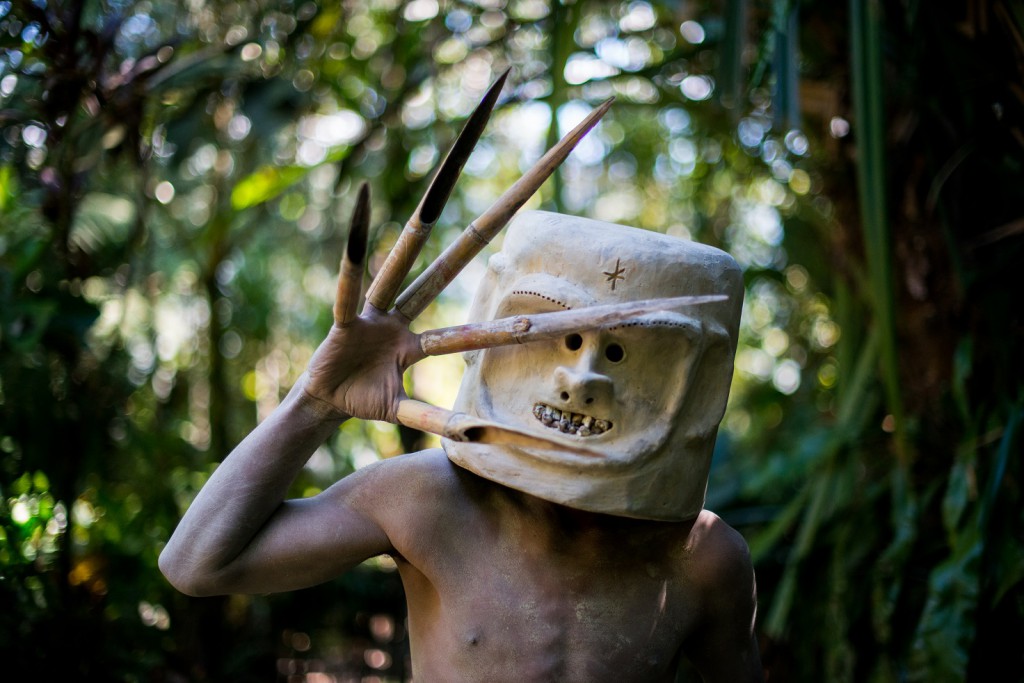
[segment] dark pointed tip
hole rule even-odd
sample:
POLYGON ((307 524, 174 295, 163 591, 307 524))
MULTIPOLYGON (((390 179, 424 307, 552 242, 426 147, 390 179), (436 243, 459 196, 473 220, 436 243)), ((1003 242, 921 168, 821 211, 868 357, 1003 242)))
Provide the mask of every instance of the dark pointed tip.
MULTIPOLYGON (((464 130, 474 124, 479 126, 481 132, 487 121, 511 71, 511 66, 499 75, 488 89, 477 108, 471 115, 464 126, 464 130)), ((458 145, 458 141, 453 149, 458 145)))
POLYGON ((548 153, 554 153, 560 158, 564 158, 576 145, 583 137, 593 129, 609 109, 614 102, 615 98, 610 97, 592 110, 575 128, 563 137, 561 141, 548 153))
MULTIPOLYGON (((545 155, 541 161, 553 162, 553 166, 539 178, 541 183, 560 165, 581 140, 595 127, 614 102, 615 97, 610 97, 595 108, 554 146, 545 155)), ((541 185, 537 184, 537 189, 541 185)))
POLYGON ((438 219, 452 192, 464 165, 478 142, 484 130, 511 69, 509 66, 495 81, 490 87, 478 106, 470 116, 444 161, 432 181, 421 203, 417 213, 420 221, 426 224, 432 224, 438 219))
POLYGON ((488 92, 488 96, 492 90, 495 92, 495 98, 498 92, 499 94, 503 86, 513 67, 509 66, 501 73, 492 85, 488 92))
POLYGON ((354 264, 361 265, 365 257, 370 219, 370 189, 368 183, 364 182, 360 186, 356 204, 353 210, 346 251, 347 258, 354 264))
POLYGON ((611 107, 615 100, 614 96, 610 97, 592 110, 580 125, 582 127, 586 124, 587 130, 598 122, 611 107))

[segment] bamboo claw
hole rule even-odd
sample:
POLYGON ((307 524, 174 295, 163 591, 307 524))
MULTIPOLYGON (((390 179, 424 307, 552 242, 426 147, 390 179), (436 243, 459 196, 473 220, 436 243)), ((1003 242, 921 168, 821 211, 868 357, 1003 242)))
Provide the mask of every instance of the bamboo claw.
POLYGON ((615 98, 609 98, 591 112, 588 116, 553 147, 490 207, 474 221, 459 236, 396 300, 396 309, 406 318, 411 320, 417 317, 447 286, 455 277, 493 238, 563 162, 579 142, 596 124, 611 106, 615 98))
POLYGON ((380 270, 368 289, 366 296, 367 303, 382 311, 387 310, 403 280, 414 264, 418 255, 429 236, 433 225, 420 222, 415 214, 407 223, 380 270))
POLYGON ((363 183, 360 188, 356 204, 353 211, 346 248, 341 261, 333 312, 335 323, 339 326, 346 325, 356 317, 361 289, 364 266, 370 215, 370 194, 368 184, 363 183))
POLYGON ((479 140, 488 122, 501 91, 510 72, 510 67, 496 79, 467 121, 436 174, 416 213, 423 222, 433 224, 438 220, 464 166, 479 140))
POLYGON ((664 298, 594 306, 555 312, 513 316, 496 320, 427 331, 420 334, 419 339, 422 351, 427 355, 441 355, 556 338, 567 334, 620 324, 643 315, 688 306, 712 303, 727 300, 727 295, 703 295, 664 298))
POLYGON ((403 281, 413 266, 451 194, 465 164, 471 154, 484 130, 509 72, 505 70, 494 82, 468 120, 433 178, 427 191, 409 220, 367 292, 366 301, 378 310, 387 310, 391 305, 403 281))
POLYGON ((447 438, 453 438, 459 441, 457 430, 452 430, 449 426, 458 413, 412 399, 404 399, 399 402, 397 413, 397 421, 404 426, 447 438))

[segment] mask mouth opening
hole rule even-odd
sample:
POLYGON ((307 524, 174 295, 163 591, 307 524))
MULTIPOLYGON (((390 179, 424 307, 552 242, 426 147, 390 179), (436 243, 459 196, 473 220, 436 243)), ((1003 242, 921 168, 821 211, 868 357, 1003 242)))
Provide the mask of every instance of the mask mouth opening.
POLYGON ((543 403, 537 402, 533 408, 533 415, 540 423, 549 428, 563 433, 582 437, 597 436, 611 430, 614 425, 609 421, 584 414, 561 410, 543 403))

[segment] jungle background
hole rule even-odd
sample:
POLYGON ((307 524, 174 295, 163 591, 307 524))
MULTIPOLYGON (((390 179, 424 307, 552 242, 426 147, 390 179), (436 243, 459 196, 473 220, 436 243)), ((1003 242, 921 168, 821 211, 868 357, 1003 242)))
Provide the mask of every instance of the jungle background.
MULTIPOLYGON (((468 113, 501 70, 513 67, 502 98, 418 269, 593 106, 614 94, 614 108, 529 204, 690 237, 730 250, 745 269, 747 290, 733 391, 716 453, 707 502, 749 541, 759 583, 758 635, 769 681, 1024 681, 1024 506, 1021 499, 1022 313, 1018 285, 1024 256, 1024 9, 1020 2, 881 0, 578 1, 534 0, 312 0, 0 0, 0 677, 9 680, 214 681, 402 681, 410 675, 402 593, 392 562, 379 558, 324 586, 282 595, 191 599, 172 590, 157 569, 157 555, 189 502, 223 456, 281 399, 330 325, 333 282, 359 182, 373 188, 372 270, 378 266, 468 113)), ((293 487, 296 496, 311 495, 364 463, 434 443, 422 433, 351 420, 316 454, 293 487)), ((461 362, 449 357, 418 366, 408 376, 411 392, 450 406, 461 362)), ((460 323, 483 257, 416 324, 422 328, 460 323)))

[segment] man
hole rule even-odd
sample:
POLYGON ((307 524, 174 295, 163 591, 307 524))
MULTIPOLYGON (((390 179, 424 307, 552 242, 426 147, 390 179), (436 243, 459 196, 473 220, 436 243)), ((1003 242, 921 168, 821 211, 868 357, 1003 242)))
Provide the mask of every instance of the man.
MULTIPOLYGON (((702 510, 711 450, 728 391, 743 286, 733 259, 715 249, 645 231, 554 214, 530 212, 517 216, 478 293, 471 315, 480 326, 432 337, 462 340, 444 349, 472 349, 458 402, 461 413, 436 412, 404 397, 401 374, 425 355, 426 337, 409 332, 408 321, 422 308, 415 293, 432 287, 418 281, 390 305, 413 255, 400 243, 393 253, 406 264, 376 278, 362 316, 354 316, 353 268, 343 266, 335 324, 286 400, 224 460, 193 503, 161 555, 160 568, 176 587, 191 595, 277 592, 325 582, 370 557, 388 553, 397 563, 407 596, 413 673, 416 681, 672 681, 682 657, 689 658, 707 681, 758 681, 762 675, 753 631, 756 598, 753 572, 744 540, 713 513, 702 510), (362 468, 311 499, 283 500, 290 483, 316 448, 350 417, 423 425, 449 437, 441 448, 396 457, 362 468), (529 339, 552 320, 630 301, 725 293, 705 304, 643 311, 634 316, 529 339), (479 337, 479 329, 496 330, 495 317, 510 321, 514 347, 479 337)), ((451 271, 445 255, 429 273, 451 271)), ((345 266, 362 262, 358 247, 345 266)), ((423 238, 415 219, 409 235, 423 238)))

